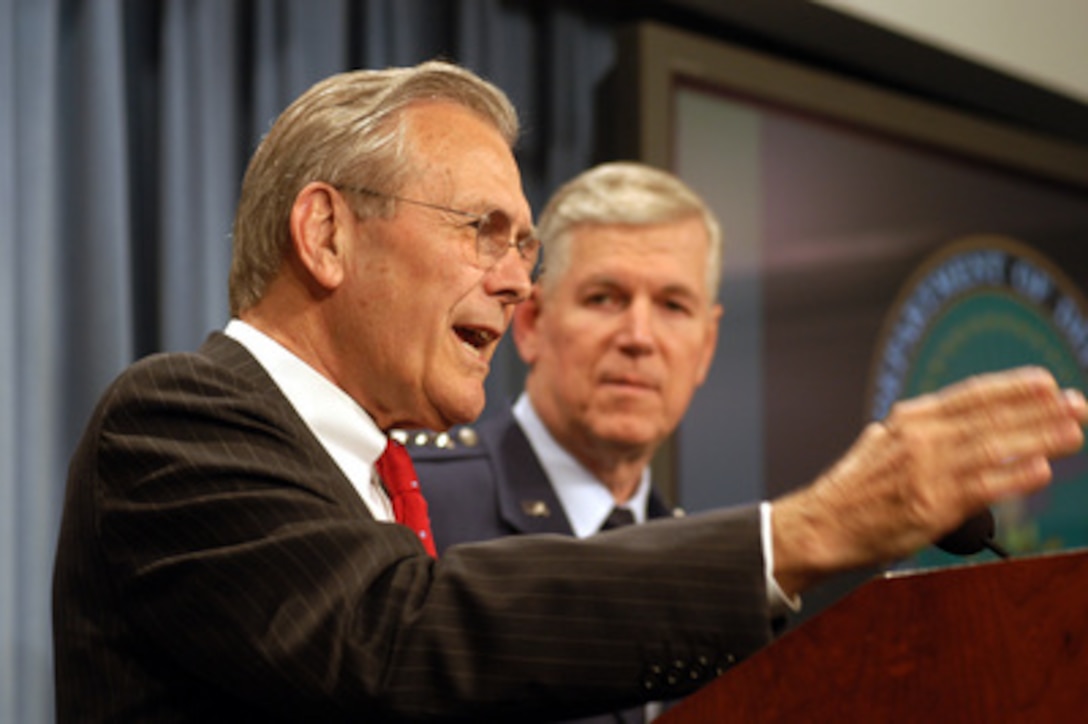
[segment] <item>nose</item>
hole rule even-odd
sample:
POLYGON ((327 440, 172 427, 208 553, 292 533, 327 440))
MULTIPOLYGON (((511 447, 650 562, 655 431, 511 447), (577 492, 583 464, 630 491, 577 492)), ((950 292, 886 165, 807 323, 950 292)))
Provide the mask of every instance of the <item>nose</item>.
POLYGON ((653 306, 651 300, 638 297, 631 301, 623 314, 621 328, 617 339, 621 349, 627 354, 638 356, 649 354, 653 352, 655 345, 655 339, 653 329, 653 306))
POLYGON ((528 299, 532 287, 531 270, 527 263, 522 259, 515 245, 511 244, 497 262, 486 271, 484 278, 485 289, 489 295, 502 297, 506 303, 519 303, 528 299))

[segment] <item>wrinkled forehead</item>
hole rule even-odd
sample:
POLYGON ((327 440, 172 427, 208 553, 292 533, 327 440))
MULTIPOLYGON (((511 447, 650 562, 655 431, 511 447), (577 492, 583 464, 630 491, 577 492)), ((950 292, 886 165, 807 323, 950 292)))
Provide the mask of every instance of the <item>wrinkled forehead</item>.
POLYGON ((531 211, 522 189, 520 172, 512 151, 497 128, 485 118, 469 108, 447 101, 429 101, 413 104, 405 113, 407 151, 414 170, 401 192, 408 196, 408 190, 432 195, 427 199, 480 213, 497 209, 507 215, 519 228, 531 226, 531 211))

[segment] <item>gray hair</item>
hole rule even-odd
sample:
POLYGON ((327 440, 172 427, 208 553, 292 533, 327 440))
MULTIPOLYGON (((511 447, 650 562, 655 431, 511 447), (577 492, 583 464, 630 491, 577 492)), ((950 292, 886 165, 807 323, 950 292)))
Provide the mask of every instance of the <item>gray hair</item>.
POLYGON ((612 162, 599 165, 582 173, 562 186, 551 198, 538 220, 538 233, 543 243, 545 259, 541 280, 546 291, 565 273, 570 265, 572 231, 579 226, 620 224, 638 226, 671 222, 694 216, 700 217, 707 231, 709 243, 707 259, 706 280, 711 302, 716 301, 722 269, 723 246, 719 222, 705 202, 689 187, 673 174, 644 164, 633 162, 612 162))
MULTIPOLYGON (((404 111, 414 103, 434 100, 447 101, 467 107, 493 125, 511 148, 519 135, 516 110, 501 90, 466 69, 441 61, 429 61, 413 67, 355 71, 334 75, 313 85, 279 116, 253 155, 244 178, 234 223, 230 292, 231 314, 236 315, 260 301, 290 248, 289 216, 296 197, 306 184, 321 180, 337 186, 364 186, 395 195, 415 170, 406 149, 404 111)), ((393 213, 389 199, 352 195, 352 209, 362 218, 393 213)))

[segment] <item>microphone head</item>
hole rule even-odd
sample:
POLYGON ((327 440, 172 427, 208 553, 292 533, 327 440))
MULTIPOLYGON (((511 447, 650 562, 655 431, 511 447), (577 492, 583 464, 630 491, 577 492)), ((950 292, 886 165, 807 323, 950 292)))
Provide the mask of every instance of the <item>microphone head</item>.
POLYGON ((995 521, 990 509, 986 508, 966 520, 957 528, 935 542, 937 547, 951 554, 964 556, 972 555, 990 547, 995 533, 995 521))

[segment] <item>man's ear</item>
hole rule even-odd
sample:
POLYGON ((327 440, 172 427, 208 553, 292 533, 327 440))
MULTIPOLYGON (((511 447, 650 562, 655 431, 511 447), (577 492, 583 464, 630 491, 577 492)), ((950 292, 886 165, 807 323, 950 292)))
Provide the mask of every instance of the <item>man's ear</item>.
POLYGON ((542 308, 539 284, 535 284, 527 300, 515 305, 512 323, 512 335, 520 357, 527 365, 532 366, 538 355, 538 324, 542 308))
POLYGON ((314 282, 323 288, 331 290, 339 286, 345 275, 345 246, 349 238, 347 222, 354 219, 354 215, 335 188, 323 182, 311 182, 302 188, 296 197, 290 213, 289 222, 292 243, 299 262, 309 273, 314 282))

